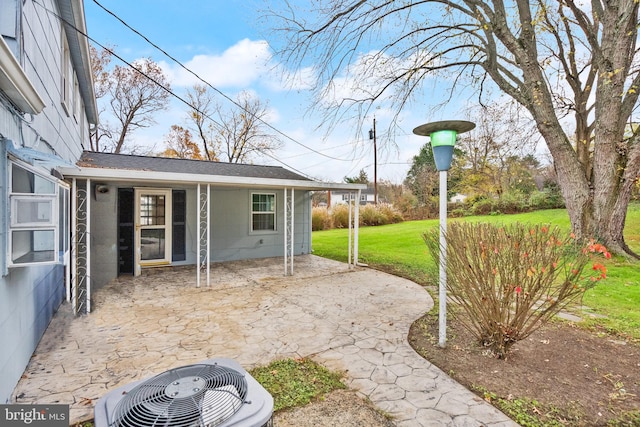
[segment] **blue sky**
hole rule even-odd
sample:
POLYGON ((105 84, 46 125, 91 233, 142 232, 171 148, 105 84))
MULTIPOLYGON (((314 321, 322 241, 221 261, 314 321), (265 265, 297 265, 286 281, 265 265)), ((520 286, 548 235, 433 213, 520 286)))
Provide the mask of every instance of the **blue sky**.
MULTIPOLYGON (((163 49, 216 88, 233 98, 241 91, 253 91, 271 107, 270 124, 299 143, 289 141, 275 155, 280 162, 267 158, 256 159, 255 163, 277 165, 300 171, 316 179, 339 182, 346 176, 355 176, 364 168, 373 181, 373 148, 365 128, 362 135, 355 135, 353 124, 346 123, 327 134, 324 129, 317 130, 321 118, 307 113, 312 100, 311 94, 302 87, 295 90, 288 90, 280 80, 281 73, 297 73, 280 64, 265 39, 268 29, 256 27, 259 20, 259 8, 253 1, 219 0, 212 1, 194 0, 173 1, 159 0, 97 0, 102 5, 163 49), (302 146, 312 147, 315 152, 302 146)), ((181 96, 198 81, 91 0, 85 0, 88 35, 102 44, 114 46, 117 53, 129 62, 148 56, 162 65, 170 79, 173 91, 181 96)), ((424 137, 412 136, 411 130, 422 123, 443 118, 426 118, 424 114, 416 114, 408 110, 403 113, 404 130, 393 138, 398 149, 378 152, 378 179, 400 183, 406 175, 411 159, 427 141, 424 137)), ((174 99, 169 110, 158 115, 157 124, 147 129, 139 129, 131 138, 138 144, 162 149, 164 137, 172 124, 185 125, 187 106, 174 99)), ((378 135, 384 135, 391 113, 378 109, 376 113, 378 135)))

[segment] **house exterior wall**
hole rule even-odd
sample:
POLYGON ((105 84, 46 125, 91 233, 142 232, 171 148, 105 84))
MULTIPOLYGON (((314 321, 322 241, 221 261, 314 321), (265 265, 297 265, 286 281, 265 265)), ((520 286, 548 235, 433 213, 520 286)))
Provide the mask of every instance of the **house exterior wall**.
MULTIPOLYGON (((91 214, 90 244, 91 262, 91 271, 90 278, 92 287, 104 284, 117 277, 118 269, 118 221, 117 202, 118 192, 116 187, 109 185, 109 193, 95 193, 96 182, 91 182, 90 186, 89 207, 91 214)), ((86 181, 77 181, 81 185, 86 186, 86 181)))
MULTIPOLYGON (((2 219, 0 226, 0 242, 3 259, 0 263, 0 335, 2 342, 0 349, 0 403, 10 402, 11 394, 49 322, 64 299, 64 268, 61 263, 55 264, 8 267, 10 211, 9 200, 9 178, 10 164, 7 153, 10 149, 19 152, 29 149, 44 153, 63 163, 74 164, 83 150, 83 143, 88 141, 88 125, 83 103, 76 91, 73 95, 77 97, 76 109, 68 113, 61 104, 62 82, 62 60, 63 32, 61 23, 50 11, 59 12, 59 2, 54 0, 31 2, 4 0, 0 5, 9 7, 0 11, 4 19, 0 20, 0 27, 8 22, 18 22, 18 38, 8 38, 6 28, 0 28, 1 32, 22 70, 45 105, 43 111, 27 115, 8 100, 14 100, 0 88, 0 155, 0 180, 2 219), (13 16, 14 21, 6 16, 8 10, 22 16, 13 16)), ((59 183, 51 174, 51 165, 35 161, 30 165, 36 173, 59 183)))
POLYGON ((455 195, 450 198, 450 202, 453 203, 465 203, 463 202, 469 197, 463 194, 457 193, 455 195))
MULTIPOLYGON (((259 189, 223 187, 211 187, 210 219, 211 223, 211 262, 284 256, 284 195, 282 189, 259 189), (251 193, 274 193, 276 197, 276 232, 251 232, 251 193)), ((95 182, 91 186, 91 199, 90 203, 91 219, 91 284, 94 289, 102 286, 118 276, 117 220, 117 200, 118 188, 132 188, 131 184, 120 182, 108 183, 109 192, 104 194, 95 194, 95 182)), ((311 253, 311 196, 309 191, 295 191, 294 220, 294 255, 311 253)), ((172 265, 195 265, 197 261, 197 228, 198 208, 196 187, 172 186, 161 186, 175 190, 186 190, 186 260, 172 263, 172 265)))
MULTIPOLYGON (((212 192, 212 251, 211 262, 259 258, 284 256, 284 195, 283 190, 266 190, 238 189, 234 190, 220 188, 212 192), (272 232, 250 232, 250 205, 251 195, 253 193, 276 193, 276 230, 272 232)), ((294 255, 310 253, 311 228, 309 223, 310 213, 310 192, 294 192, 295 199, 294 214, 294 255)))

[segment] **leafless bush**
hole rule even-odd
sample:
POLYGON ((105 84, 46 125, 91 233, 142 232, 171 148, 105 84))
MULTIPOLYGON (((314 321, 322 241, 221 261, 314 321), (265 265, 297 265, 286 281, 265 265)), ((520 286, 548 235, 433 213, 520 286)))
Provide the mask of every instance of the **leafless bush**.
MULTIPOLYGON (((478 339, 481 344, 491 349, 497 357, 504 358, 514 343, 527 337, 561 310, 571 303, 582 298, 584 292, 606 276, 606 267, 596 261, 590 269, 585 270, 593 255, 601 254, 607 258, 611 257, 605 247, 593 241, 581 242, 557 228, 519 224, 500 226, 484 223, 451 223, 446 234, 447 246, 447 290, 449 297, 467 313, 464 319, 465 325, 478 339)), ((424 234, 425 241, 434 259, 438 262, 440 251, 438 229, 424 234)))

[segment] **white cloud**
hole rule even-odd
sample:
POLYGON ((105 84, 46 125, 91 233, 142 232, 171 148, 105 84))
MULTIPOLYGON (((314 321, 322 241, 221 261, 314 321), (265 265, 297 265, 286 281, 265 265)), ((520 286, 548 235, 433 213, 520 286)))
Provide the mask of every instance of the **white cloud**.
MULTIPOLYGON (((297 70, 290 70, 281 64, 274 62, 272 52, 267 42, 263 40, 242 39, 219 55, 197 55, 188 61, 183 63, 185 67, 210 84, 221 89, 245 89, 258 83, 275 92, 309 90, 315 83, 315 73, 312 67, 307 67, 297 70)), ((191 87, 195 84, 202 82, 193 74, 177 64, 164 61, 159 61, 160 65, 174 87, 191 87)))
MULTIPOLYGON (((272 55, 268 43, 263 40, 255 40, 243 39, 232 46, 219 55, 196 55, 190 60, 184 63, 185 67, 212 85, 221 88, 246 88, 253 84, 256 80, 269 73, 269 65, 272 55)), ((197 83, 201 83, 198 78, 177 64, 170 64, 163 61, 160 65, 168 76, 173 86, 182 87, 190 87, 197 83)))

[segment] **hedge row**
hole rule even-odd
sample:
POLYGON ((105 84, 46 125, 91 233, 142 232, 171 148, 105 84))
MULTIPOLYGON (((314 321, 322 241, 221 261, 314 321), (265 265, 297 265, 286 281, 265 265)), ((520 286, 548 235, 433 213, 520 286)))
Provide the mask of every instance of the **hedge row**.
MULTIPOLYGON (((349 212, 347 204, 339 204, 329 209, 324 207, 314 207, 312 211, 312 227, 313 231, 330 229, 335 228, 347 228, 349 223, 349 212)), ((389 204, 382 203, 377 205, 369 204, 360 206, 359 213, 359 225, 364 226, 370 226, 383 225, 402 222, 403 218, 399 211, 389 204)))

